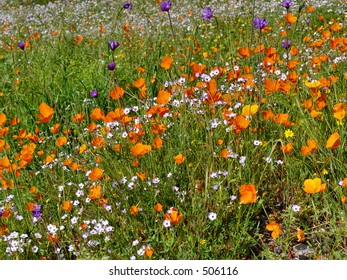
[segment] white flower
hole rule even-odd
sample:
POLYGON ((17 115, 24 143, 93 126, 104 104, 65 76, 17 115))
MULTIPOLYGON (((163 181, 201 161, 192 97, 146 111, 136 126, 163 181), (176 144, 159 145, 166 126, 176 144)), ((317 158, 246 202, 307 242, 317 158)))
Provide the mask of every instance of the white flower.
POLYGON ((171 225, 171 221, 169 220, 164 220, 163 222, 163 226, 166 228, 170 227, 171 225))
POLYGON ((270 157, 268 157, 264 160, 268 163, 271 163, 272 162, 272 158, 270 157))
POLYGON ((254 140, 254 145, 257 146, 261 145, 261 141, 257 140, 254 140))
POLYGON ((132 246, 135 246, 139 244, 139 241, 137 239, 132 242, 132 246))
POLYGON ((213 212, 210 212, 208 216, 208 218, 212 221, 216 219, 217 218, 217 214, 213 212))
POLYGON ((301 207, 298 205, 293 205, 292 207, 292 211, 295 212, 299 212, 301 207))

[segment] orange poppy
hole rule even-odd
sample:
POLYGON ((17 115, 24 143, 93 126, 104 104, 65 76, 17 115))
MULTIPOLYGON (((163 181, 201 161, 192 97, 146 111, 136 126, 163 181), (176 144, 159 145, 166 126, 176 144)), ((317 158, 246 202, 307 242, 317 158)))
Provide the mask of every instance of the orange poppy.
POLYGON ((274 81, 266 77, 264 80, 265 92, 268 96, 269 95, 274 92, 278 91, 280 87, 280 84, 278 80, 274 80, 274 81))
POLYGON ((333 149, 338 148, 340 144, 340 137, 338 132, 334 132, 329 138, 327 141, 326 146, 326 148, 333 149))
POLYGON ((79 43, 83 41, 83 36, 79 35, 77 35, 74 40, 76 42, 74 43, 79 43))
POLYGON ((2 126, 6 123, 7 117, 6 119, 6 114, 2 113, 0 115, 0 126, 2 126))
POLYGON ((61 136, 57 138, 56 143, 55 143, 57 147, 60 147, 66 144, 67 142, 67 138, 65 136, 61 136))
POLYGON ((36 123, 46 123, 50 121, 54 113, 54 109, 50 107, 50 106, 45 103, 41 103, 39 106, 39 108, 40 114, 36 114, 36 116, 41 120, 36 123))
POLYGON ((300 242, 304 240, 304 235, 305 235, 303 230, 302 230, 299 228, 297 228, 297 232, 296 234, 298 243, 299 242, 300 242))
POLYGON ((92 111, 92 113, 90 115, 91 118, 95 120, 103 120, 105 117, 105 115, 103 111, 99 108, 94 108, 92 111))
POLYGON ((153 254, 154 252, 153 246, 152 248, 150 245, 149 246, 148 244, 145 248, 145 256, 150 258, 153 254))
POLYGON ((102 187, 98 185, 99 186, 91 186, 89 189, 89 193, 88 198, 92 200, 99 199, 102 195, 102 187))
POLYGON ((142 180, 140 181, 144 181, 147 177, 145 173, 140 172, 136 172, 136 175, 142 180))
POLYGON ((179 154, 175 156, 174 157, 175 163, 178 164, 182 164, 185 160, 186 159, 185 155, 181 153, 182 154, 179 154))
POLYGON ((153 124, 151 127, 151 132, 155 134, 161 134, 165 132, 166 130, 166 125, 164 124, 153 124))
POLYGON ((110 93, 110 97, 115 100, 116 100, 120 98, 124 95, 124 89, 122 88, 117 85, 113 88, 115 89, 112 89, 110 93))
POLYGON ((138 215, 139 211, 139 208, 136 206, 134 205, 130 207, 130 213, 133 215, 138 215))
POLYGON ((238 54, 244 58, 248 58, 251 54, 251 49, 250 49, 247 47, 242 47, 237 50, 238 54))
POLYGON ((131 153, 136 157, 141 156, 151 151, 151 146, 149 145, 145 145, 141 143, 137 143, 136 145, 130 148, 131 153))
POLYGON ((330 27, 331 30, 335 32, 340 31, 341 30, 343 26, 340 24, 336 22, 337 23, 332 24, 330 27))
POLYGON ((100 180, 101 180, 103 175, 103 171, 102 169, 98 167, 94 167, 92 171, 88 174, 89 179, 93 181, 100 180))
POLYGON ((152 145, 154 147, 158 149, 162 147, 163 143, 163 140, 159 137, 155 137, 153 142, 152 145))
POLYGON ((169 103, 170 99, 170 95, 171 96, 169 92, 167 91, 162 91, 164 90, 160 91, 159 90, 157 97, 156 102, 160 104, 165 104, 169 103))
POLYGON ((266 225, 266 229, 272 232, 271 234, 272 238, 276 239, 277 237, 281 235, 282 231, 280 225, 274 221, 270 219, 269 224, 266 225))
POLYGON ((68 212, 70 212, 71 211, 73 207, 72 208, 72 203, 69 201, 64 201, 62 206, 62 210, 68 212))
POLYGON ((155 211, 157 212, 161 212, 163 208, 163 205, 159 203, 155 203, 157 204, 154 206, 155 211))
POLYGON ((285 18, 288 24, 292 24, 296 22, 297 21, 297 17, 291 14, 292 13, 287 13, 285 16, 285 18))
POLYGON ((242 204, 246 204, 255 202, 257 199, 256 193, 256 189, 254 185, 252 184, 242 184, 239 190, 241 196, 240 199, 240 203, 242 204))
POLYGON ((321 179, 319 178, 315 178, 313 179, 306 179, 304 182, 304 191, 307 193, 312 194, 320 192, 324 192, 326 189, 326 184, 321 183, 321 179))
POLYGON ((161 67, 166 70, 170 69, 172 65, 173 61, 173 59, 169 56, 164 56, 160 64, 161 67))
POLYGON ((291 153, 293 151, 293 147, 292 143, 287 143, 287 144, 282 146, 282 149, 284 153, 291 153))
POLYGON ((258 112, 259 106, 255 104, 251 105, 245 105, 242 109, 242 116, 246 117, 248 116, 252 116, 258 112))
POLYGON ((183 214, 178 214, 178 210, 175 208, 170 208, 164 215, 164 220, 169 220, 173 225, 177 225, 181 220, 183 218, 183 214))

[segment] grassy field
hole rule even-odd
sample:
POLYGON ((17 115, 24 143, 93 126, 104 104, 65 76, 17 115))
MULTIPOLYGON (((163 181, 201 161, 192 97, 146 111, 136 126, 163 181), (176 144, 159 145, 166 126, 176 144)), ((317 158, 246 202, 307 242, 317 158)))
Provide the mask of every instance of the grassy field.
POLYGON ((1 0, 0 23, 0 259, 169 259, 256 259, 347 259, 347 125, 346 1, 240 1, 172 1, 172 6, 166 1, 149 0, 145 1, 21 1, 1 0))

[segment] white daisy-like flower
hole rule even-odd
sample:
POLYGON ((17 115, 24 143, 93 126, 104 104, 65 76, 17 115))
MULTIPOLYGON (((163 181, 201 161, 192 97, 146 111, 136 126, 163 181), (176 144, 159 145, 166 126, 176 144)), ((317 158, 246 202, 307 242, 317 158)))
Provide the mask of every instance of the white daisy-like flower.
POLYGON ((213 212, 210 212, 208 216, 208 218, 212 221, 213 221, 217 218, 217 214, 213 212))
POLYGON ((293 205, 292 207, 292 211, 295 212, 299 212, 301 208, 299 205, 293 205))
POLYGON ((163 222, 163 226, 166 228, 170 227, 171 225, 171 221, 169 220, 164 220, 163 222))

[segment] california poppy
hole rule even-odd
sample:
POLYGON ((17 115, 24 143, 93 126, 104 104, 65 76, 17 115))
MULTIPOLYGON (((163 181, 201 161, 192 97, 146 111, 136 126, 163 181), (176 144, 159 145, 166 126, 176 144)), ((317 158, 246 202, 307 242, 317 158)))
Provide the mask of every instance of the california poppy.
POLYGON ((62 210, 68 212, 70 212, 72 209, 72 204, 71 202, 67 200, 68 201, 64 201, 62 206, 62 210))
POLYGON ((180 153, 181 154, 176 155, 174 158, 176 164, 182 164, 185 160, 186 158, 184 154, 180 153))
POLYGON ((241 196, 240 199, 240 203, 242 204, 246 204, 255 202, 257 200, 256 193, 256 189, 254 185, 252 184, 242 184, 239 190, 241 196))
POLYGON ((340 137, 338 132, 334 132, 329 138, 327 141, 326 146, 326 148, 333 149, 338 148, 340 144, 340 137))
POLYGON ((151 151, 151 146, 149 145, 145 145, 141 143, 137 143, 136 145, 130 148, 131 153, 136 157, 141 156, 151 151))
POLYGON ((136 206, 134 205, 130 207, 130 213, 133 215, 138 215, 139 211, 139 208, 136 206))
POLYGON ((124 95, 124 89, 120 87, 117 85, 111 90, 110 95, 110 97, 115 100, 119 99, 120 98, 124 95))
POLYGON ((92 171, 88 174, 89 179, 93 181, 100 180, 101 180, 103 175, 103 171, 102 169, 98 167, 94 167, 92 171))
POLYGON ((169 56, 164 56, 160 64, 161 67, 166 70, 170 69, 172 65, 173 61, 173 59, 169 56))
POLYGON ((312 194, 320 192, 324 192, 326 189, 326 184, 321 183, 321 179, 319 178, 315 178, 313 179, 306 179, 304 182, 304 191, 307 193, 312 194))
POLYGON ((40 114, 36 114, 36 116, 41 120, 36 123, 46 123, 50 121, 54 113, 54 109, 50 107, 50 106, 45 103, 41 103, 39 106, 39 108, 40 114))
POLYGON ((280 234, 281 236, 282 231, 280 225, 276 222, 272 220, 270 220, 269 224, 266 225, 266 229, 272 232, 271 234, 272 238, 276 239, 280 234))
POLYGON ((92 200, 94 200, 100 198, 102 195, 102 187, 100 186, 91 186, 89 189, 89 193, 88 198, 92 200))

